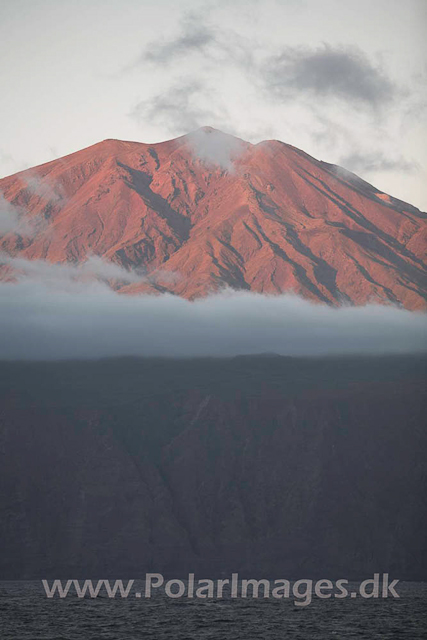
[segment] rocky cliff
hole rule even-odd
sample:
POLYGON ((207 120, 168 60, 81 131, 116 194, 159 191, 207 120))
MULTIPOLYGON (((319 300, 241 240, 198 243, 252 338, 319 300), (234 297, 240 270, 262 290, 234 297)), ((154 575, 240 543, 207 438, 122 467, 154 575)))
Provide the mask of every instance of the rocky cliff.
POLYGON ((1 363, 0 484, 0 574, 5 578, 44 577, 139 577, 149 570, 182 575, 194 570, 202 577, 234 571, 254 577, 367 577, 373 572, 388 571, 398 578, 427 579, 426 551, 427 439, 425 428, 424 359, 415 357, 302 359, 262 356, 217 360, 120 359, 95 362, 1 363))

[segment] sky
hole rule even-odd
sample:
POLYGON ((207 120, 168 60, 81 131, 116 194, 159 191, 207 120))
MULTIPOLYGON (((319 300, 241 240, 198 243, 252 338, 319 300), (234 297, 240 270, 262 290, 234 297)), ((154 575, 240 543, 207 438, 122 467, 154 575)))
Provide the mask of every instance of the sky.
POLYGON ((0 68, 1 96, 0 177, 72 152, 107 138, 152 142, 168 139, 207 125, 226 131, 253 143, 269 138, 290 143, 319 159, 341 165, 394 196, 427 211, 427 47, 426 43, 427 7, 425 0, 230 0, 224 1, 118 0, 3 0, 0 6, 0 68))

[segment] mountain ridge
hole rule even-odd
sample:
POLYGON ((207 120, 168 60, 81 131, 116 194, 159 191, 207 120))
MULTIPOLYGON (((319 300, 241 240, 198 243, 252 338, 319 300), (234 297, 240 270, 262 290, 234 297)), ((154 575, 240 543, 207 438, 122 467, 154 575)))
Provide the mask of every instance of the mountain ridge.
MULTIPOLYGON (((0 249, 10 256, 56 263, 82 263, 93 254, 128 269, 144 269, 150 278, 139 283, 110 282, 121 293, 160 293, 165 291, 193 299, 227 287, 271 294, 292 292, 317 302, 335 305, 380 302, 396 304, 409 309, 426 309, 427 290, 425 276, 426 214, 411 205, 382 192, 350 172, 315 158, 291 145, 273 139, 253 145, 207 126, 184 136, 154 144, 108 139, 76 152, 0 180, 0 192, 21 220, 32 226, 32 232, 26 235, 18 228, 0 236, 0 249)), ((0 277, 10 277, 10 269, 0 268, 0 277)))

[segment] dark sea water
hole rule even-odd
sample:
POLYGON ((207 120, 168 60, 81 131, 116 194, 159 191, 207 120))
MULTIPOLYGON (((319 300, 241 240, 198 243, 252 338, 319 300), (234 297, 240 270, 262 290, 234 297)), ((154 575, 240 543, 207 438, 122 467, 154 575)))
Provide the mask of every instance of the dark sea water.
POLYGON ((65 598, 47 598, 40 581, 33 582, 0 582, 0 640, 126 640, 147 639, 202 640, 206 639, 231 640, 308 640, 312 639, 327 640, 355 639, 414 640, 427 639, 427 583, 399 583, 400 599, 337 599, 323 600, 313 597, 312 603, 306 607, 295 606, 293 600, 253 599, 189 600, 185 598, 173 600, 160 593, 149 599, 135 597, 110 599, 105 597, 79 599, 75 594, 65 598))

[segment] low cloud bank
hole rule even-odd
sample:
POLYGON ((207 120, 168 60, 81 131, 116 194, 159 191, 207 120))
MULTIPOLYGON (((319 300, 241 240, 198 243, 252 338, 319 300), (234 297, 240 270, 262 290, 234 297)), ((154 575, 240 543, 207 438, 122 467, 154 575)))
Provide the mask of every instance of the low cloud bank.
POLYGON ((427 348, 427 315, 379 305, 333 308, 312 303, 292 295, 268 296, 245 292, 225 292, 192 302, 168 294, 131 296, 120 295, 101 282, 75 282, 61 288, 55 283, 26 278, 16 283, 0 283, 0 303, 2 310, 0 321, 0 359, 68 359, 131 355, 184 357, 201 356, 232 356, 242 354, 274 353, 286 355, 388 354, 426 352, 427 348))
POLYGON ((98 256, 89 256, 85 262, 77 264, 67 263, 56 264, 41 260, 30 260, 23 258, 12 257, 5 253, 0 252, 0 264, 9 265, 13 270, 13 277, 18 280, 26 279, 56 286, 62 289, 74 286, 76 282, 96 278, 102 280, 118 280, 126 283, 149 282, 143 270, 128 270, 113 262, 104 260, 98 256))

